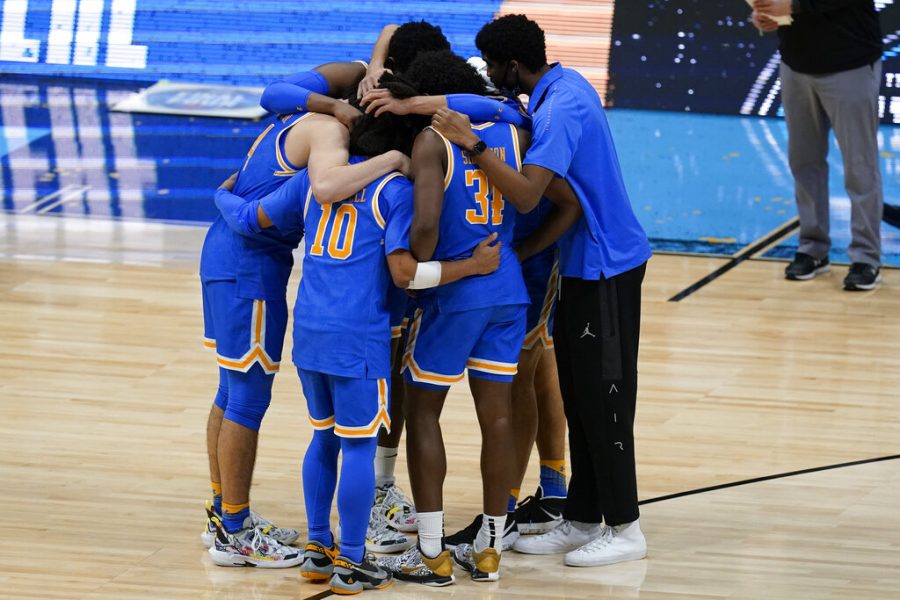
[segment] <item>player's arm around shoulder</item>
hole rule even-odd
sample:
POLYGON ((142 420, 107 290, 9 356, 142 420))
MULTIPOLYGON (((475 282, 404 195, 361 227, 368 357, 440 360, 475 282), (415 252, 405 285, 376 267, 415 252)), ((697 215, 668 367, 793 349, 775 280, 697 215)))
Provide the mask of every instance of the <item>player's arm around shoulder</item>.
MULTIPOLYGON (((395 285, 402 289, 425 289, 453 282, 468 276, 493 273, 499 267, 501 244, 497 240, 497 232, 492 233, 478 244, 469 258, 456 261, 436 261, 418 262, 410 252, 409 232, 412 219, 413 189, 409 181, 403 178, 395 178, 390 181, 383 191, 387 206, 375 208, 378 214, 387 214, 385 229, 385 250, 388 267, 395 285)), ((376 196, 372 202, 380 203, 381 199, 376 196)))
POLYGON ((405 174, 409 172, 409 158, 398 151, 393 150, 361 162, 349 164, 349 131, 334 119, 321 115, 313 115, 309 124, 303 131, 309 145, 308 171, 314 196, 320 204, 331 204, 352 196, 380 177, 396 170, 405 174))

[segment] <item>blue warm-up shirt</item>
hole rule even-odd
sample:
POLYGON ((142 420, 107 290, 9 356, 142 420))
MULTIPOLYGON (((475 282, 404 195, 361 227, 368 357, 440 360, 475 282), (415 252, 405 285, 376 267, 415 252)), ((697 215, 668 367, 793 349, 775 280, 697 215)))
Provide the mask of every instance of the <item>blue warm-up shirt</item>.
POLYGON ((559 240, 560 256, 559 261, 560 275, 590 280, 612 277, 640 266, 650 258, 651 252, 646 234, 633 212, 624 183, 610 130, 599 96, 588 81, 575 70, 561 67, 557 62, 540 80, 530 96, 528 110, 532 115, 532 142, 522 162, 546 168, 568 181, 579 199, 583 210, 583 217, 559 240))

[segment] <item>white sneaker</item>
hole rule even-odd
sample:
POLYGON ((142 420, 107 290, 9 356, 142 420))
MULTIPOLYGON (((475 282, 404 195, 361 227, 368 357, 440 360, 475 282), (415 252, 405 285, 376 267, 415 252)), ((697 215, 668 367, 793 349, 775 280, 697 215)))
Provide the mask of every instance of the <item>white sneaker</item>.
POLYGON ((646 541, 639 525, 639 520, 630 523, 611 527, 605 527, 601 536, 578 548, 566 554, 564 560, 565 565, 583 567, 607 565, 626 561, 639 560, 646 557, 647 551, 646 541))
MULTIPOLYGON (((297 540, 299 536, 299 532, 293 529, 278 527, 255 511, 251 510, 250 514, 253 527, 284 545, 290 545, 297 540)), ((211 548, 214 544, 216 536, 216 527, 213 520, 223 518, 216 511, 212 502, 207 500, 205 507, 207 518, 206 525, 200 536, 203 543, 207 548, 211 548)))
POLYGON ((217 518, 214 522, 217 531, 213 546, 208 551, 214 563, 218 565, 231 567, 244 566, 267 568, 287 568, 299 565, 303 560, 303 555, 299 549, 282 544, 253 526, 251 518, 246 517, 243 530, 232 533, 226 532, 217 518))
MULTIPOLYGON (((402 533, 398 531, 382 512, 384 508, 381 504, 374 504, 371 509, 366 534, 366 548, 367 552, 388 553, 401 552, 414 545, 415 541, 409 539, 402 533)), ((339 522, 336 531, 336 544, 341 538, 341 526, 339 522)))
POLYGON ((273 538, 284 545, 292 545, 299 537, 299 531, 290 528, 278 527, 255 511, 251 510, 250 514, 254 529, 258 529, 263 533, 273 538))
POLYGON ((366 549, 371 552, 387 553, 402 552, 416 543, 409 539, 402 533, 397 530, 395 525, 389 521, 383 510, 385 506, 377 504, 372 507, 366 535, 366 549))
POLYGON ((414 532, 418 529, 415 506, 393 482, 376 488, 375 504, 382 504, 384 513, 390 522, 399 532, 414 532))
POLYGON ((513 550, 521 553, 532 554, 552 554, 572 551, 592 541, 603 533, 603 524, 582 523, 563 519, 557 526, 546 533, 538 535, 520 537, 513 546, 513 550))

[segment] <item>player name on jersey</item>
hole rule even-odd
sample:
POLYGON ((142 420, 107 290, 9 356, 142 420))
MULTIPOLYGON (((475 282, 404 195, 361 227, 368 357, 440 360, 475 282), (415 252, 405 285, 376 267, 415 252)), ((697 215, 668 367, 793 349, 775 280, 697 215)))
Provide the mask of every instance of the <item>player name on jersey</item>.
MULTIPOLYGON (((506 147, 489 147, 488 150, 494 152, 501 160, 506 161, 506 147)), ((476 164, 474 160, 469 153, 464 151, 462 154, 463 160, 463 164, 469 165, 470 164, 476 164)))

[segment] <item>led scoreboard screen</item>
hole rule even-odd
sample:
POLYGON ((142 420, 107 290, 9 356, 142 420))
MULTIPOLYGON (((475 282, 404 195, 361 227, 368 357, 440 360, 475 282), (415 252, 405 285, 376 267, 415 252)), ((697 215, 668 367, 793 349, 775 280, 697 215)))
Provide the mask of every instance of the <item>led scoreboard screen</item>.
MULTIPOLYGON (((750 8, 744 0, 619 0, 615 15, 610 63, 609 105, 630 108, 771 116, 782 115, 780 96, 778 39, 775 33, 762 36, 749 21, 750 8)), ((900 123, 900 2, 881 0, 875 3, 880 15, 885 50, 881 105, 882 121, 888 123, 900 123)))

